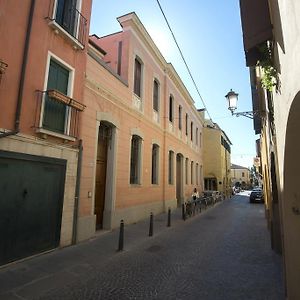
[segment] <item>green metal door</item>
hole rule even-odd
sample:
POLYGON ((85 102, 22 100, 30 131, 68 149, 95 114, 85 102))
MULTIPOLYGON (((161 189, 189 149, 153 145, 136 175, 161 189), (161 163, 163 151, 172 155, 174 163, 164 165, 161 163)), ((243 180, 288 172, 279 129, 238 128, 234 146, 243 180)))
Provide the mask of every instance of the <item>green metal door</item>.
POLYGON ((47 250, 57 247, 59 245, 63 202, 66 162, 63 160, 27 155, 4 151, 0 151, 0 235, 1 239, 0 246, 0 265, 22 258, 47 250))

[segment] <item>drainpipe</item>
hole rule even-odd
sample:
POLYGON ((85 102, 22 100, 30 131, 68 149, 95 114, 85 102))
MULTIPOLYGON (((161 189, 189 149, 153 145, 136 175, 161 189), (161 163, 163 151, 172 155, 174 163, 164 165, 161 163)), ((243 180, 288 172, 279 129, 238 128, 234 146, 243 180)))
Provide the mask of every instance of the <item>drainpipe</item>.
POLYGON ((28 20, 26 35, 24 48, 23 55, 23 59, 22 63, 20 80, 18 92, 16 111, 15 119, 15 123, 14 130, 9 132, 3 133, 0 134, 0 138, 1 138, 17 134, 20 130, 20 120, 22 104, 23 99, 23 95, 25 76, 27 63, 29 48, 29 44, 31 33, 33 17, 35 5, 35 0, 32 0, 31 2, 28 20))
POLYGON ((78 161, 77 164, 77 174, 76 178, 75 195, 74 205, 73 218, 73 224, 72 241, 72 245, 76 244, 77 240, 77 234, 78 214, 79 203, 80 185, 81 178, 82 160, 82 154, 83 152, 82 141, 80 138, 79 143, 78 161))

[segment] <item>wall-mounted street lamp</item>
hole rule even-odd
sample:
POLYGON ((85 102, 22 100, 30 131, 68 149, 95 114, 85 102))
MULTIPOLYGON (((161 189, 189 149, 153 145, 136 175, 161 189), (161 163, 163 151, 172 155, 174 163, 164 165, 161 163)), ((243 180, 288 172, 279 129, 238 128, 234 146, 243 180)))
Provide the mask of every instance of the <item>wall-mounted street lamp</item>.
POLYGON ((237 110, 238 94, 236 93, 231 89, 225 96, 227 98, 228 104, 228 109, 231 111, 232 115, 239 116, 244 116, 249 118, 252 119, 257 115, 259 114, 259 111, 251 111, 239 112, 235 112, 236 108, 237 110))

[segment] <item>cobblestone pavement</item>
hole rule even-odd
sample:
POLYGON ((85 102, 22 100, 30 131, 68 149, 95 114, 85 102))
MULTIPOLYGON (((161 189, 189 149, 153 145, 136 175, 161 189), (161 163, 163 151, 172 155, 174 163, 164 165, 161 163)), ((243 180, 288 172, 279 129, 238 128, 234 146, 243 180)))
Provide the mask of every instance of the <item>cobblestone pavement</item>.
POLYGON ((109 256, 105 259, 98 259, 97 251, 92 252, 87 248, 82 247, 78 253, 78 260, 85 251, 89 251, 89 257, 80 260, 80 264, 73 264, 70 260, 67 267, 53 277, 45 277, 44 283, 39 280, 35 294, 34 289, 34 281, 11 294, 7 299, 38 299, 42 300, 95 299, 183 299, 242 300, 246 299, 265 300, 279 300, 284 299, 284 291, 282 281, 281 258, 271 251, 269 237, 264 216, 264 206, 260 204, 249 204, 247 196, 237 195, 230 200, 226 200, 205 212, 169 228, 129 247, 121 253, 109 256), (56 283, 51 289, 46 289, 46 285, 51 285, 51 279, 56 283))
POLYGON ((204 299, 284 299, 280 263, 280 259, 270 249, 269 239, 264 217, 264 207, 260 205, 250 205, 247 197, 237 196, 232 200, 228 201, 203 215, 190 219, 184 224, 149 240, 136 248, 124 253, 112 260, 100 265, 95 264, 94 268, 83 277, 59 290, 53 291, 41 299, 204 299))

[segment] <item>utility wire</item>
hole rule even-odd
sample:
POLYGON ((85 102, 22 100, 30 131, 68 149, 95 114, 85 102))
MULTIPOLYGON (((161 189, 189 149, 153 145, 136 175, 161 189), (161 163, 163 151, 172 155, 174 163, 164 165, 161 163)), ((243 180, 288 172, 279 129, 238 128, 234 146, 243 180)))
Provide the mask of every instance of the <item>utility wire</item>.
POLYGON ((180 53, 182 59, 186 67, 194 85, 199 96, 206 111, 211 121, 213 122, 213 121, 209 113, 205 103, 200 93, 197 85, 192 75, 189 67, 184 57, 180 47, 171 28, 169 23, 163 10, 160 4, 159 0, 156 0, 160 9, 162 14, 163 14, 165 20, 172 35, 176 45, 180 53))

